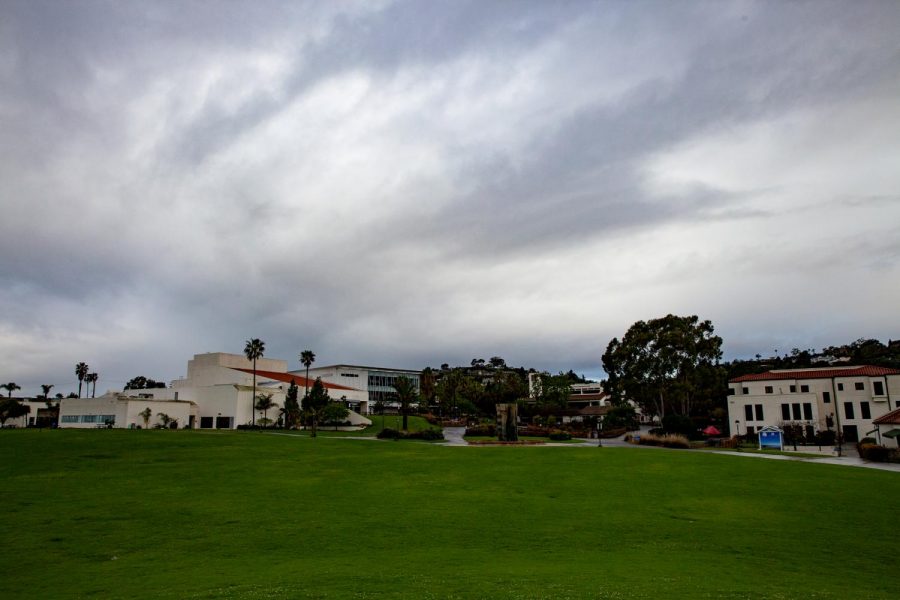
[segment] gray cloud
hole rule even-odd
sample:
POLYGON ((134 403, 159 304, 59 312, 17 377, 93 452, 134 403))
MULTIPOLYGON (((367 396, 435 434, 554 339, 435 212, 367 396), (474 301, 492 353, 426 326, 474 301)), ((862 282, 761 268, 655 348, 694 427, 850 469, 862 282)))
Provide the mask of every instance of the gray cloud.
POLYGON ((609 339, 635 320, 680 311, 714 319, 731 356, 836 343, 862 336, 891 337, 898 276, 896 169, 889 159, 899 153, 900 10, 895 3, 583 2, 473 3, 267 3, 264 10, 250 3, 6 2, 0 9, 0 273, 0 362, 5 376, 37 390, 40 383, 72 384, 71 365, 86 359, 114 386, 134 375, 175 378, 195 351, 240 351, 246 338, 263 337, 271 355, 294 360, 301 349, 313 348, 322 362, 362 362, 415 367, 501 355, 514 364, 600 375, 599 357, 609 339))

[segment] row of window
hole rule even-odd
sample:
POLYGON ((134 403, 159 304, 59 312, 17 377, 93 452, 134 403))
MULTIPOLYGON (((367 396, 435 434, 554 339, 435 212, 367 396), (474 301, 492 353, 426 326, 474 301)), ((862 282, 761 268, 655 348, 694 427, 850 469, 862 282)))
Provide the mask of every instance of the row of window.
POLYGON ((115 415, 64 415, 60 418, 62 423, 98 423, 102 424, 108 422, 115 423, 115 415))
MULTIPOLYGON (((398 376, 376 375, 369 375, 368 380, 368 385, 370 388, 375 387, 393 387, 398 376)), ((418 377, 414 376, 409 377, 413 382, 416 388, 418 388, 418 377)))
MULTIPOLYGON (((785 421, 813 420, 812 403, 781 403, 782 420, 785 421)), ((745 421, 764 421, 764 408, 762 404, 751 405, 744 405, 745 415, 745 421)), ((867 420, 871 419, 871 408, 869 402, 864 401, 859 403, 860 411, 860 418, 867 420)), ((844 417, 847 419, 855 419, 855 407, 853 402, 844 402, 844 417)))
POLYGON ((340 373, 341 378, 342 377, 351 378, 358 378, 360 374, 354 373, 340 373))
MULTIPOLYGON (((873 395, 878 396, 885 395, 884 381, 872 381, 873 395)), ((858 391, 865 391, 865 382, 854 382, 854 389, 858 391)), ((810 389, 809 385, 801 384, 799 387, 801 393, 809 393, 810 389)), ((768 385, 763 387, 766 394, 774 394, 774 386, 768 385)), ((797 385, 789 385, 789 393, 797 393, 797 385)), ((750 392, 748 387, 741 387, 741 393, 747 396, 750 392)), ((837 391, 844 391, 844 383, 837 383, 837 391)), ((734 395, 734 389, 729 389, 729 395, 734 395)), ((823 395, 830 397, 829 392, 823 392, 823 395)), ((825 401, 830 402, 830 399, 825 401)))
MULTIPOLYGON (((860 402, 860 417, 867 420, 871 418, 871 411, 869 402, 860 402)), ((850 402, 844 402, 844 413, 846 419, 855 419, 854 403, 850 402)))

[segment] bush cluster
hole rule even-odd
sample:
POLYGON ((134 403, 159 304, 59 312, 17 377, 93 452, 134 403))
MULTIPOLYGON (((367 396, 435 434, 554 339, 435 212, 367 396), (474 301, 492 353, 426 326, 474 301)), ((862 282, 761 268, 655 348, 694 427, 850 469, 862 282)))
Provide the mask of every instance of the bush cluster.
POLYGON ((464 436, 479 436, 496 437, 496 426, 493 424, 482 424, 469 427, 466 428, 464 436))
POLYGON ((690 449, 690 443, 687 437, 679 434, 659 435, 649 433, 641 435, 638 443, 639 445, 660 446, 669 448, 690 449))
POLYGON ((888 449, 883 446, 873 443, 862 443, 857 444, 857 449, 860 457, 865 460, 873 462, 887 462, 889 455, 888 449))
POLYGON ((443 434, 440 430, 429 429, 413 432, 406 432, 390 428, 385 428, 377 434, 377 439, 394 439, 392 440, 409 439, 430 441, 443 440, 444 438, 443 434))
POLYGON ((600 437, 604 439, 615 438, 626 434, 627 430, 625 427, 618 427, 616 428, 604 428, 600 433, 600 437))
POLYGON ((548 434, 549 439, 553 441, 566 441, 572 439, 572 435, 565 431, 557 430, 553 430, 548 434))

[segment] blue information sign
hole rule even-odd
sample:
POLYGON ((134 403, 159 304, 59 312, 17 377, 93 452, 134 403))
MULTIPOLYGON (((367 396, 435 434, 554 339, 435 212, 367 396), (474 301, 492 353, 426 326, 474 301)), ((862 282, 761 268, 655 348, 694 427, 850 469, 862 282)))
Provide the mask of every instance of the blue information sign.
POLYGON ((780 429, 772 427, 765 427, 758 432, 759 449, 772 449, 783 450, 783 433, 780 429))

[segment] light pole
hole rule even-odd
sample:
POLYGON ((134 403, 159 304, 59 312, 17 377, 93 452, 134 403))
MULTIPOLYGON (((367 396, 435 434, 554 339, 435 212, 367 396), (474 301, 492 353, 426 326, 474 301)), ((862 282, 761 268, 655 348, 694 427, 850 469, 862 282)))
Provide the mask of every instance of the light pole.
POLYGON ((740 435, 740 427, 739 429, 740 422, 739 420, 735 420, 735 435, 738 436, 740 435))

